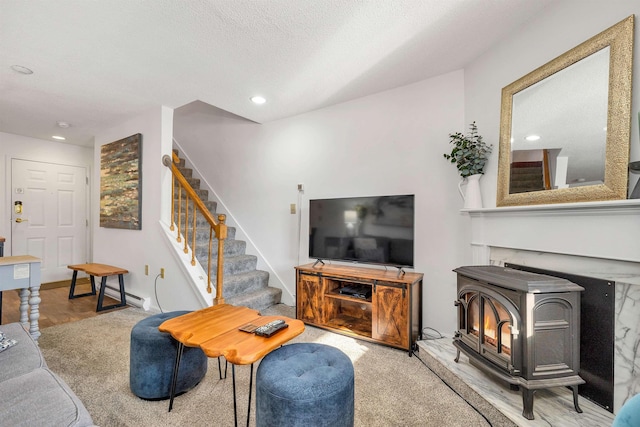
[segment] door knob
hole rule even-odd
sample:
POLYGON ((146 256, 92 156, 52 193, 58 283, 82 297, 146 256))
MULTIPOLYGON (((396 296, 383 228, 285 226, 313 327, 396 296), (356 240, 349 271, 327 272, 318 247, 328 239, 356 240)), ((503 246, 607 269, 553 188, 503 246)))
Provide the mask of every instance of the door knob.
POLYGON ((20 223, 28 221, 27 219, 17 218, 15 220, 16 223, 20 223))

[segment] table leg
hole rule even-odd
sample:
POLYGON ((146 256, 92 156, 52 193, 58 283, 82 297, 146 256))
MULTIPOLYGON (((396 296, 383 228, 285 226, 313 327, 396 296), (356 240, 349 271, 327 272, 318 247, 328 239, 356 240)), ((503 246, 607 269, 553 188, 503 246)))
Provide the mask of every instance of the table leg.
POLYGON ((218 358, 219 376, 220 379, 225 379, 227 378, 227 374, 228 362, 225 358, 225 373, 224 378, 222 375, 220 355, 218 358))
POLYGON ((176 360, 174 366, 174 371, 172 376, 172 380, 170 388, 170 396, 169 413, 172 409, 178 377, 179 367, 182 355, 184 348, 184 343, 178 342, 177 352, 176 356, 176 360))
POLYGON ((28 313, 28 309, 29 305, 28 301, 29 297, 29 293, 30 293, 28 288, 22 288, 19 293, 20 299, 20 323, 25 324, 29 322, 28 313))
POLYGON ((252 391, 253 371, 254 365, 252 362, 251 366, 250 375, 249 394, 248 406, 247 417, 247 427, 249 427, 250 416, 251 402, 252 391))
POLYGON ((237 413, 236 392, 235 371, 235 364, 232 363, 232 375, 233 393, 234 401, 233 399, 234 407, 234 426, 237 427, 237 413))
POLYGON ((30 323, 30 327, 29 332, 36 342, 41 334, 39 330, 39 319, 40 315, 39 310, 39 305, 41 301, 40 294, 39 295, 40 284, 35 285, 30 288, 30 295, 29 302, 30 308, 29 317, 30 323))
POLYGON ((91 292, 87 292, 82 294, 75 295, 75 288, 77 280, 78 271, 74 269, 73 273, 69 292, 69 299, 72 299, 87 296, 96 295, 95 281, 93 276, 90 276, 91 284, 91 288, 92 288, 91 292))
MULTIPOLYGON (((233 392, 234 400, 234 425, 237 427, 237 402, 236 393, 235 370, 235 364, 232 363, 233 392)), ((252 391, 252 386, 254 365, 252 362, 251 366, 250 375, 249 394, 247 416, 247 427, 249 426, 250 418, 251 401, 252 391)))
POLYGON ((121 301, 117 303, 107 306, 103 306, 103 302, 105 294, 106 286, 107 276, 102 276, 101 283, 96 311, 98 312, 106 310, 126 306, 126 298, 124 290, 123 274, 118 275, 120 293, 120 297, 121 301))

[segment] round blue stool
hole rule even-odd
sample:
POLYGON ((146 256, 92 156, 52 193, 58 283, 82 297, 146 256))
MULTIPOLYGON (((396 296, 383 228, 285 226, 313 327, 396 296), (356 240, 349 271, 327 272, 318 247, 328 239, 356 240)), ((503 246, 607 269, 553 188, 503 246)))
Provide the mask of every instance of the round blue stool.
POLYGON ((625 402, 616 416, 613 422, 612 427, 636 427, 640 426, 640 394, 637 394, 625 402))
MULTIPOLYGON (((137 323, 132 329, 130 343, 130 389, 138 397, 149 400, 161 400, 169 398, 171 382, 175 363, 178 343, 168 333, 160 332, 157 327, 166 320, 191 312, 189 311, 176 311, 157 314, 146 318, 137 323)), ((206 374, 208 359, 200 348, 185 347, 181 360, 176 389, 176 395, 188 391, 197 385, 206 374)))
POLYGON ((259 364, 256 375, 256 426, 326 426, 339 427, 354 426, 354 370, 350 359, 339 349, 324 344, 308 343, 297 343, 281 347, 267 355, 259 364))

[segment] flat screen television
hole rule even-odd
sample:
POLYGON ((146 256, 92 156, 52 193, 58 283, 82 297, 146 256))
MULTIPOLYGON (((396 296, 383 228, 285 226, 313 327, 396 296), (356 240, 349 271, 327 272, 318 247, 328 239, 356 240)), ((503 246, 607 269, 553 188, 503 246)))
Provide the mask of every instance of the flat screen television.
POLYGON ((394 266, 400 268, 414 266, 414 195, 392 195, 388 196, 357 197, 310 200, 309 215, 309 257, 319 260, 333 260, 394 266))

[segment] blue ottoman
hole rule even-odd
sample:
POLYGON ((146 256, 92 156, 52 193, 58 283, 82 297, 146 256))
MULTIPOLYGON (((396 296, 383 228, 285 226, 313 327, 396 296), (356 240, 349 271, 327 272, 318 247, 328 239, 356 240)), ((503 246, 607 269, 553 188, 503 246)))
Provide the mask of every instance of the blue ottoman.
POLYGON ((640 394, 637 394, 625 402, 617 414, 613 422, 612 427, 636 427, 640 426, 640 394))
MULTIPOLYGON (((130 388, 135 395, 141 398, 149 400, 161 400, 169 398, 171 385, 177 350, 177 342, 167 333, 160 332, 157 327, 166 320, 188 313, 190 311, 173 311, 175 312, 162 313, 148 317, 139 322, 132 328, 130 343, 130 388)), ((188 391, 197 385, 206 374, 208 359, 200 348, 185 347, 181 360, 176 389, 176 395, 188 391)))
POLYGON ((354 425, 354 370, 351 361, 342 351, 327 345, 311 343, 297 343, 281 347, 267 355, 259 364, 256 375, 256 426, 326 426, 337 427, 354 425))

